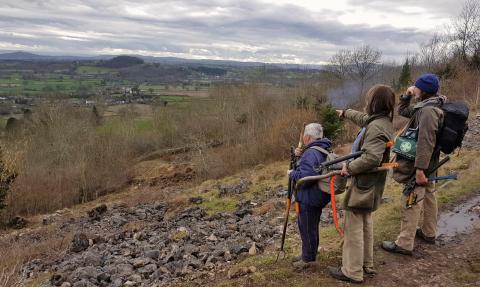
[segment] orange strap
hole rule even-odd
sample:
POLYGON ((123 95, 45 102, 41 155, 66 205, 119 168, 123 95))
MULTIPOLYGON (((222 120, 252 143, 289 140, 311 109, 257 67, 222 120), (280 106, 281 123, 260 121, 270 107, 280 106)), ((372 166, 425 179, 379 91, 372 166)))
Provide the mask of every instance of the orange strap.
POLYGON ((341 228, 338 220, 338 216, 336 207, 335 190, 335 176, 332 176, 330 182, 330 186, 331 202, 333 214, 333 218, 335 226, 337 231, 340 235, 342 238, 344 235, 343 231, 341 228))
POLYGON ((390 141, 386 143, 386 148, 390 148, 394 146, 394 141, 390 141))
POLYGON ((390 167, 394 168, 399 167, 399 163, 397 162, 390 162, 386 163, 382 163, 381 167, 390 167))
POLYGON ((298 203, 296 200, 294 203, 294 208, 296 212, 297 216, 299 216, 300 212, 300 208, 298 203))

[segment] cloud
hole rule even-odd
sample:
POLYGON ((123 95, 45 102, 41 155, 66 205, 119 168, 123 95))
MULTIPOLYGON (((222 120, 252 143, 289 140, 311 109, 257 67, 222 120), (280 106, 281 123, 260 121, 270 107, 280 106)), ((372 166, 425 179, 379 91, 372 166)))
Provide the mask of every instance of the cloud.
POLYGON ((387 21, 370 21, 361 15, 350 21, 344 20, 369 8, 365 13, 380 13, 389 7, 399 7, 394 12, 403 17, 415 17, 417 13, 423 12, 423 17, 447 17, 453 2, 444 0, 437 4, 430 4, 434 9, 427 11, 428 5, 406 0, 400 6, 391 1, 362 1, 358 0, 340 1, 347 9, 331 7, 319 7, 318 1, 223 1, 217 0, 163 1, 103 0, 76 0, 64 1, 44 0, 39 1, 9 0, 0 8, 0 42, 10 44, 5 46, 20 47, 24 50, 61 54, 138 53, 147 55, 274 62, 311 63, 324 63, 336 50, 369 44, 382 50, 386 59, 401 59, 406 51, 413 51, 431 36, 432 31, 418 28, 414 24, 403 27, 392 25, 387 21))

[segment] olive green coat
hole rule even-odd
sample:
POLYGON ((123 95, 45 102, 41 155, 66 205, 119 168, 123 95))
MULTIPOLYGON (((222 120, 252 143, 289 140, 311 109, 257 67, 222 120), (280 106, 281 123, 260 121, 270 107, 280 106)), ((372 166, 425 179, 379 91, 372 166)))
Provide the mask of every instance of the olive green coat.
POLYGON ((365 151, 361 156, 347 164, 348 171, 352 177, 352 181, 344 200, 344 208, 356 212, 371 212, 376 210, 380 204, 384 189, 386 180, 387 172, 368 172, 373 169, 380 166, 384 162, 389 162, 389 149, 385 146, 388 142, 393 140, 394 134, 394 130, 393 125, 389 117, 382 115, 370 115, 349 109, 344 112, 344 117, 361 127, 366 127, 365 133, 360 142, 359 149, 365 151))
POLYGON ((397 157, 397 162, 401 165, 394 170, 393 177, 397 182, 406 183, 415 173, 416 169, 428 170, 439 162, 440 150, 435 150, 437 138, 439 130, 443 124, 443 112, 439 107, 446 101, 446 97, 442 96, 437 96, 425 100, 414 105, 410 105, 410 99, 406 100, 401 100, 398 109, 400 115, 411 119, 409 128, 418 128, 418 136, 416 150, 416 155, 415 162, 397 157))

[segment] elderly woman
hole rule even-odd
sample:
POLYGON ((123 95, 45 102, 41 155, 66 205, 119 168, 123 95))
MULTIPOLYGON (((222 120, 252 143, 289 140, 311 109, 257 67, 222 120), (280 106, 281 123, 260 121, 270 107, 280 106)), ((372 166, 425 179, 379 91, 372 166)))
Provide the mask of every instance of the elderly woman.
MULTIPOLYGON (((330 195, 320 190, 316 183, 306 183, 301 187, 296 196, 296 201, 299 203, 300 211, 298 219, 298 225, 302 241, 302 253, 300 257, 294 258, 294 267, 302 269, 308 267, 313 262, 315 262, 319 243, 319 223, 322 210, 330 201, 330 195)), ((330 149, 331 145, 331 141, 323 136, 323 129, 321 125, 317 123, 306 124, 303 138, 304 148, 294 151, 300 158, 295 169, 288 172, 290 179, 296 181, 306 176, 319 175, 315 170, 320 164, 326 160, 326 150, 330 149)))
POLYGON ((373 262, 373 231, 372 212, 376 210, 380 203, 384 189, 387 175, 387 171, 375 172, 370 172, 373 168, 381 166, 381 164, 389 161, 389 149, 386 144, 394 139, 394 129, 392 124, 395 102, 395 96, 393 91, 390 87, 383 85, 376 85, 368 91, 366 99, 367 103, 364 113, 349 109, 338 111, 340 117, 350 120, 361 128, 352 148, 352 152, 363 150, 364 152, 360 157, 344 165, 341 175, 352 176, 352 183, 345 196, 344 203, 345 214, 344 219, 344 239, 342 259, 342 268, 329 267, 330 275, 339 280, 356 283, 363 282, 364 273, 371 275, 375 274, 373 262))

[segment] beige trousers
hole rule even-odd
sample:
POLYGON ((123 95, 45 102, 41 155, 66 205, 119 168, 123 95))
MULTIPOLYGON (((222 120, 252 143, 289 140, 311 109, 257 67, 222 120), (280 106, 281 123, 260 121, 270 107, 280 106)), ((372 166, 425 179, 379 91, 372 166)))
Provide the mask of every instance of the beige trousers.
POLYGON ((436 197, 434 191, 434 185, 430 185, 426 187, 417 186, 414 191, 417 196, 417 203, 410 208, 406 209, 406 197, 402 195, 402 213, 400 233, 395 243, 399 246, 407 250, 413 250, 414 246, 414 241, 417 228, 419 227, 426 236, 431 237, 436 237, 437 229, 437 218, 438 210, 436 197))
POLYGON ((357 280, 363 280, 363 266, 373 268, 373 223, 371 213, 358 213, 346 210, 345 212, 344 225, 344 239, 342 259, 342 269, 343 274, 352 279, 357 280))

